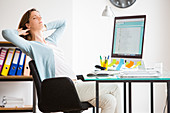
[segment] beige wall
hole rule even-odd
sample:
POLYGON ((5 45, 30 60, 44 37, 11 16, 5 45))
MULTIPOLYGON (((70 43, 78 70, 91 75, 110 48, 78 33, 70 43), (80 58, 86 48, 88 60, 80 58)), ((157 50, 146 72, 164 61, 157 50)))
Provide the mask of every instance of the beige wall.
MULTIPOLYGON (((73 22, 74 28, 73 37, 74 41, 73 42, 74 49, 73 54, 74 69, 79 75, 83 72, 88 72, 93 70, 96 64, 100 64, 99 59, 99 55, 110 55, 111 51, 113 28, 113 23, 114 19, 112 18, 102 17, 101 15, 106 5, 110 5, 115 15, 116 16, 140 15, 146 15, 146 26, 144 47, 143 60, 147 63, 156 63, 162 62, 164 69, 164 73, 169 74, 170 64, 170 54, 169 50, 170 34, 170 12, 169 14, 170 8, 170 1, 168 0, 160 1, 162 0, 137 0, 131 7, 123 9, 117 8, 110 3, 109 0, 74 0, 73 15, 73 22)), ((134 113, 149 113, 150 101, 149 93, 150 84, 142 84, 138 83, 138 84, 133 85, 133 109, 134 113)), ((157 93, 154 95, 155 101, 155 113, 162 113, 163 108, 165 103, 166 91, 165 93, 166 84, 155 84, 154 91, 157 93)))
MULTIPOLYGON (((19 0, 0 0, 0 12, 1 16, 0 23, 0 30, 8 28, 16 29, 22 14, 28 9, 34 7, 38 9, 41 13, 45 22, 48 22, 52 20, 63 18, 67 20, 67 28, 59 44, 63 50, 69 62, 72 66, 76 74, 81 74, 90 71, 94 69, 94 65, 99 64, 99 55, 107 55, 111 53, 112 36, 113 24, 113 18, 102 17, 101 14, 104 9, 106 5, 110 5, 116 16, 133 15, 137 15, 144 14, 147 16, 144 48, 144 52, 143 59, 147 62, 163 62, 164 66, 164 70, 167 74, 170 67, 169 63, 170 61, 169 57, 170 57, 169 49, 170 35, 169 28, 170 30, 170 12, 169 14, 170 6, 169 8, 170 1, 168 0, 160 1, 162 0, 136 0, 135 4, 128 8, 124 9, 117 8, 111 5, 110 0, 31 0, 27 1, 19 0)), ((139 113, 144 113, 149 112, 150 101, 149 92, 149 84, 136 84, 132 87, 134 88, 133 95, 133 102, 134 104, 133 111, 139 113)), ((161 113, 165 102, 165 92, 166 84, 155 84, 156 100, 155 108, 156 113, 161 113)), ((8 83, 0 86, 0 91, 5 93, 0 93, 0 98, 4 95, 10 95, 15 96, 20 94, 14 94, 7 90, 11 87, 8 83), (4 85, 7 87, 4 90, 4 85)), ((25 91, 26 94, 21 94, 26 99, 31 97, 30 95, 26 96, 31 91, 25 91)), ((12 86, 16 87, 22 92, 24 89, 20 89, 19 84, 12 84, 12 86)), ((24 85, 31 88, 31 83, 24 85)), ((31 100, 26 100, 27 103, 31 103, 31 100)), ((85 113, 90 113, 90 111, 86 111, 85 113)), ((2 37, 0 34, 0 38, 2 41, 2 37)))

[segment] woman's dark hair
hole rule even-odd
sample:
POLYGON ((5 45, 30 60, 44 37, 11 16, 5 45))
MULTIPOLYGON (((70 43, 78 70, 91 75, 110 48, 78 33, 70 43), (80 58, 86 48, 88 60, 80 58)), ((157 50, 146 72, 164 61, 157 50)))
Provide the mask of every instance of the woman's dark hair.
MULTIPOLYGON (((29 23, 29 19, 32 11, 37 11, 38 12, 35 8, 31 8, 33 9, 28 10, 22 17, 18 27, 18 29, 23 28, 23 30, 27 29, 26 24, 27 23, 29 23)), ((25 36, 21 35, 19 35, 27 40, 32 40, 30 32, 29 34, 25 36)), ((29 32, 29 31, 28 30, 28 32, 29 32)))

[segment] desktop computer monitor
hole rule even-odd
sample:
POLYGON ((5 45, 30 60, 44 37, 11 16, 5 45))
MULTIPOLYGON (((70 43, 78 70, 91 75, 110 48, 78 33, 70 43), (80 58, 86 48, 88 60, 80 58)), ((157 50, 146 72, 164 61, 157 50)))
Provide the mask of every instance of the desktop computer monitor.
POLYGON ((146 15, 140 15, 136 16, 131 16, 115 17, 114 23, 113 38, 112 48, 111 57, 114 58, 125 58, 132 59, 130 58, 142 59, 143 50, 144 40, 145 25, 146 15))

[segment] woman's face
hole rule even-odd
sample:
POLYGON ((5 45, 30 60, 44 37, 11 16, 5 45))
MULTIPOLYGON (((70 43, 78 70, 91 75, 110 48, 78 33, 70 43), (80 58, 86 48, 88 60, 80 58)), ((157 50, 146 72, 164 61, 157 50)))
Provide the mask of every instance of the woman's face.
POLYGON ((35 11, 32 11, 29 19, 29 24, 28 22, 27 28, 29 28, 31 30, 37 31, 38 30, 42 30, 44 26, 44 23, 43 25, 41 14, 40 16, 39 12, 35 11))

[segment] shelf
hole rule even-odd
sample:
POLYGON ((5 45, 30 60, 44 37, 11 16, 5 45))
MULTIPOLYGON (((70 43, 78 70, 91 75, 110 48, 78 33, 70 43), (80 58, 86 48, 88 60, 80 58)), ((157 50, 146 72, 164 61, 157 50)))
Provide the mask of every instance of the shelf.
POLYGON ((0 76, 0 81, 33 81, 32 76, 0 76))
POLYGON ((0 41, 0 47, 17 47, 11 43, 12 42, 4 41, 0 41))
MULTIPOLYGON (((5 112, 31 112, 35 113, 36 112, 35 110, 36 100, 35 87, 33 83, 33 104, 32 106, 28 106, 17 108, 18 107, 14 108, 4 108, 0 107, 0 112, 4 113, 5 112)), ((20 76, 14 75, 16 76, 1 76, 0 74, 0 82, 16 81, 33 81, 33 80, 32 76, 23 76, 25 75, 20 76)), ((0 41, 0 48, 6 47, 10 48, 8 47, 17 47, 11 43, 12 42, 4 41, 0 41)))
POLYGON ((33 107, 25 107, 17 108, 19 107, 13 108, 5 108, 1 107, 0 110, 0 112, 32 112, 33 111, 33 107))

